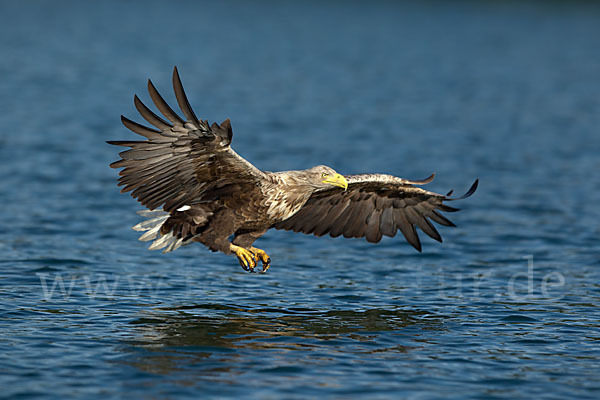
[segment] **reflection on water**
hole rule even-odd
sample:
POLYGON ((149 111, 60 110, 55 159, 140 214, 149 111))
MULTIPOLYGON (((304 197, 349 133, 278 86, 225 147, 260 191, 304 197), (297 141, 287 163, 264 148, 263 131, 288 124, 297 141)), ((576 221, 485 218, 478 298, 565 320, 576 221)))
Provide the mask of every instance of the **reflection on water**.
POLYGON ((248 350, 269 351, 279 353, 292 352, 318 354, 321 348, 325 348, 330 358, 338 353, 367 354, 404 353, 412 347, 400 344, 398 340, 386 340, 382 336, 402 335, 403 331, 412 336, 416 331, 443 330, 443 320, 423 311, 374 309, 359 311, 346 310, 322 311, 307 309, 290 309, 248 308, 243 306, 214 304, 198 304, 192 306, 164 309, 151 313, 132 322, 136 326, 140 336, 132 343, 136 356, 131 364, 143 371, 162 374, 193 364, 205 372, 236 369, 248 350), (200 365, 203 359, 212 359, 204 368, 200 365), (214 364, 216 358, 220 363, 214 364))

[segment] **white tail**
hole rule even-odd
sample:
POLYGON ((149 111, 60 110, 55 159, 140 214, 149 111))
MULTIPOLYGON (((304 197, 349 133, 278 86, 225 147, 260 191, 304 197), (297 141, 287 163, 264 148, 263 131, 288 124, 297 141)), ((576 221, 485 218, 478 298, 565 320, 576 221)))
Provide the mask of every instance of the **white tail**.
POLYGON ((136 212, 140 215, 149 218, 132 227, 134 230, 146 232, 138 239, 141 241, 147 241, 154 240, 148 249, 151 250, 156 250, 164 248, 163 253, 166 253, 174 250, 187 243, 184 243, 183 238, 178 238, 171 233, 161 234, 160 230, 165 221, 170 217, 170 214, 161 210, 143 210, 136 212))

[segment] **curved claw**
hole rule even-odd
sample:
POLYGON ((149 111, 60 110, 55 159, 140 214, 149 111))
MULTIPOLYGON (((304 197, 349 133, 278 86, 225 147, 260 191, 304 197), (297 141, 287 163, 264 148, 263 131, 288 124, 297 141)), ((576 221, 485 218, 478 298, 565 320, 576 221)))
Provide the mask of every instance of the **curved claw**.
POLYGON ((262 263, 262 273, 266 272, 270 267, 271 260, 267 253, 263 250, 258 248, 252 247, 250 249, 253 253, 255 256, 256 261, 261 261, 262 263))
POLYGON ((271 263, 270 257, 265 264, 264 262, 263 264, 263 268, 262 273, 265 273, 270 267, 270 261, 271 263))
POLYGON ((238 246, 232 244, 230 247, 231 251, 235 254, 238 259, 238 261, 242 267, 245 271, 254 272, 254 268, 256 267, 257 263, 255 254, 251 251, 238 246))

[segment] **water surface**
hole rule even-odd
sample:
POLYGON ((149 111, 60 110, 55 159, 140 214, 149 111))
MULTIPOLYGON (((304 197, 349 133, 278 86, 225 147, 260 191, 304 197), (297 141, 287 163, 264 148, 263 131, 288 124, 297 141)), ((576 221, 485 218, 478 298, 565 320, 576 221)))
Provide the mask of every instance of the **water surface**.
POLYGON ((416 4, 377 2, 261 2, 251 6, 242 2, 53 2, 1 3, 5 21, 0 28, 0 127, 1 230, 0 235, 0 385, 6 398, 286 398, 598 398, 600 391, 600 253, 597 242, 600 236, 600 132, 600 8, 592 2, 420 2, 416 4), (116 171, 107 168, 118 152, 103 141, 133 138, 119 122, 120 113, 134 119, 133 92, 146 100, 145 79, 151 78, 171 102, 170 73, 177 64, 197 115, 212 121, 232 118, 235 150, 264 170, 300 169, 326 163, 342 173, 384 172, 416 180, 437 172, 431 191, 464 191, 477 176, 482 184, 476 194, 458 205, 464 210, 451 216, 458 228, 442 228, 443 245, 423 237, 423 254, 418 254, 398 236, 375 245, 359 240, 323 238, 273 231, 256 242, 274 259, 268 274, 244 274, 234 258, 208 252, 197 244, 166 255, 146 250, 130 227, 139 221, 137 203, 116 188, 116 171))

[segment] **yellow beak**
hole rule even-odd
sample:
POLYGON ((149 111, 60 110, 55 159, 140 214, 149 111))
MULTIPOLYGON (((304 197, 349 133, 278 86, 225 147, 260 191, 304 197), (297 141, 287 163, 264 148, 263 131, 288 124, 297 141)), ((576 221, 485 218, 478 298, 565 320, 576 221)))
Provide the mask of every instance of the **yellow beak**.
POLYGON ((348 187, 348 183, 344 176, 340 174, 336 173, 335 175, 331 176, 321 182, 328 184, 329 184, 343 188, 346 191, 348 187))

